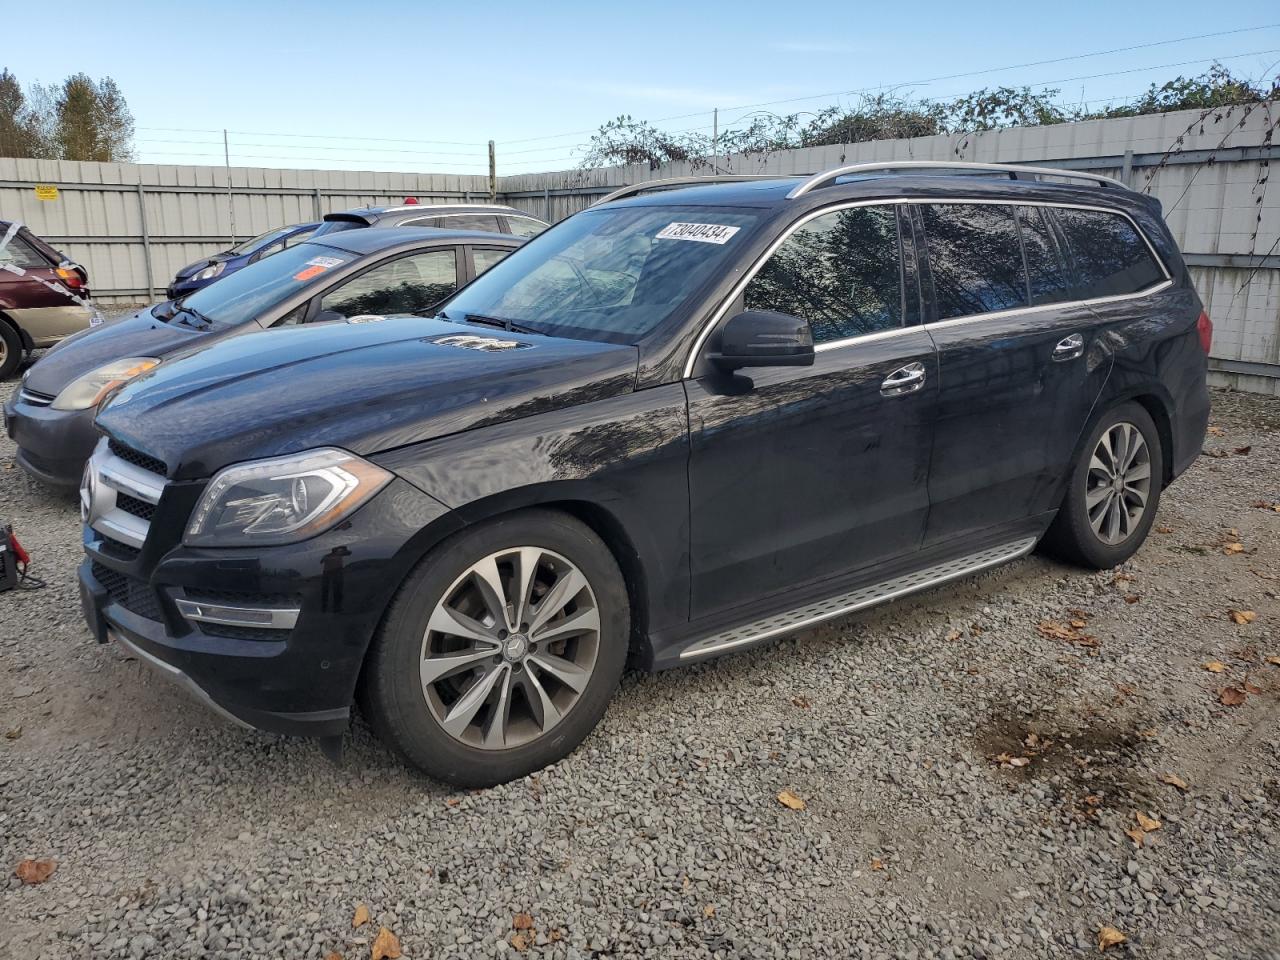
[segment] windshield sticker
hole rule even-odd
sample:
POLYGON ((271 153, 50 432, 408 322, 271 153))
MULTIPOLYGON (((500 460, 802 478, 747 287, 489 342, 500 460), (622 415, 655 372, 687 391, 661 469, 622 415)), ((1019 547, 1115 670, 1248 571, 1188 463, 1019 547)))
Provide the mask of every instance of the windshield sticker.
POLYGON ((723 245, 739 231, 740 227, 713 224, 673 222, 656 234, 656 239, 672 239, 692 241, 723 245))
POLYGON ((305 268, 293 276, 294 281, 307 281, 319 275, 329 269, 343 264, 343 259, 323 256, 318 256, 306 261, 305 268))

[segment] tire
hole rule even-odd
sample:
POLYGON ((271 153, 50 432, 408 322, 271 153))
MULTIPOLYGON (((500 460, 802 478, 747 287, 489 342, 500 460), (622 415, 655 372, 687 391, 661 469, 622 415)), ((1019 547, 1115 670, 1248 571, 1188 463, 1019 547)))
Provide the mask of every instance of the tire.
POLYGON ((17 330, 4 320, 0 318, 0 380, 7 379, 16 372, 23 358, 24 354, 22 339, 17 330))
POLYGON ((1061 506, 1042 543, 1046 552, 1063 560, 1096 569, 1111 569, 1131 557, 1144 542, 1153 523, 1163 487, 1163 454, 1158 431, 1149 413, 1138 403, 1126 402, 1108 411, 1094 426, 1071 473, 1061 506), (1121 480, 1117 482, 1106 453, 1109 448, 1121 459, 1131 458, 1121 480), (1142 442, 1133 450, 1133 437, 1142 442), (1134 514, 1141 500, 1140 513, 1134 514))
POLYGON ((431 777, 462 787, 490 786, 527 775, 570 754, 600 721, 620 680, 628 650, 630 614, 625 584, 608 546, 589 528, 569 515, 547 510, 527 510, 461 531, 432 550, 415 568, 392 601, 369 651, 360 690, 361 707, 379 737, 431 777), (515 620, 509 619, 520 595, 532 599, 515 620), (498 590, 513 602, 505 607, 492 601, 498 590), (533 571, 521 591, 524 568, 533 571))

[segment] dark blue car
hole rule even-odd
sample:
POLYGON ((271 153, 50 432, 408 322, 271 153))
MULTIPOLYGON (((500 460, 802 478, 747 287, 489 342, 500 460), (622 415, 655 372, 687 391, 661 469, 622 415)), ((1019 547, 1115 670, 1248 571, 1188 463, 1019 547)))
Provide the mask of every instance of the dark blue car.
POLYGON ((320 224, 315 222, 280 227, 246 240, 229 249, 198 260, 180 269, 166 291, 167 298, 173 300, 189 294, 220 278, 282 250, 307 240, 320 224))

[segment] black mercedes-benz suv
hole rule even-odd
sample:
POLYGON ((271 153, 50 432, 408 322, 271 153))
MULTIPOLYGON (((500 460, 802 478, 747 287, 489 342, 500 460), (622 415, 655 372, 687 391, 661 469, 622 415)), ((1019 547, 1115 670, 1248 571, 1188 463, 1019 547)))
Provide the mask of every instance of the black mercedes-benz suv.
POLYGON ((1205 379, 1211 327, 1155 201, 1097 175, 1035 168, 903 163, 846 167, 815 176, 669 188, 660 182, 629 189, 551 228, 451 297, 436 318, 276 331, 226 341, 125 384, 96 419, 104 435, 85 474, 83 609, 98 640, 117 639, 232 719, 267 730, 318 735, 335 750, 357 701, 380 735, 428 773, 456 784, 485 785, 524 775, 573 751, 600 719, 627 663, 653 670, 698 661, 1020 557, 1040 543, 1062 558, 1100 568, 1125 560, 1145 540, 1163 488, 1197 457, 1210 409, 1205 379))

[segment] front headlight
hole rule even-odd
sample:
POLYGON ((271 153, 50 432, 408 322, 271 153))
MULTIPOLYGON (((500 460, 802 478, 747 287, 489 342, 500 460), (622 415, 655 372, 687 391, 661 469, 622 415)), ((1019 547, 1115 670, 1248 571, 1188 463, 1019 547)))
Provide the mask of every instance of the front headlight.
POLYGON ((84 410, 98 405, 105 395, 115 388, 158 365, 161 361, 155 358, 135 357, 114 361, 97 368, 71 382, 57 395, 52 404, 53 409, 68 411, 84 410))
POLYGON ((219 276, 223 271, 225 267, 225 262, 219 262, 202 269, 193 276, 192 280, 208 280, 219 276))
POLYGON ((198 503, 183 538, 189 546, 236 546, 284 544, 302 540, 327 530, 382 489, 394 475, 358 457, 337 449, 318 450, 231 466, 216 474, 198 503))

